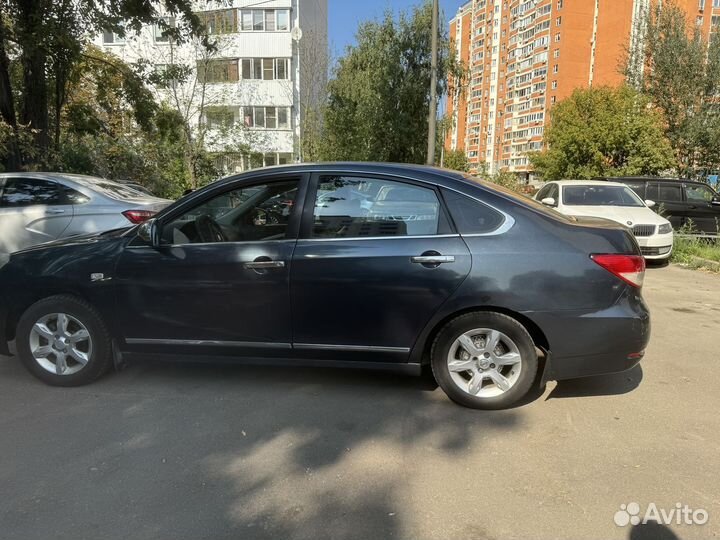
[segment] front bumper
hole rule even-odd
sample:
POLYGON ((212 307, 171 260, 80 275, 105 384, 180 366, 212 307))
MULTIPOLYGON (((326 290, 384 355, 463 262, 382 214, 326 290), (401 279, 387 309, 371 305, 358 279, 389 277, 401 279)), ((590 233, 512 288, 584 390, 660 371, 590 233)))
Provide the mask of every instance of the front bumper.
POLYGON ((674 236, 672 232, 667 234, 657 234, 647 237, 635 237, 640 247, 642 255, 647 259, 653 260, 666 259, 670 257, 672 252, 674 241, 674 236))
POLYGON ((649 311, 639 292, 629 288, 612 308, 594 312, 542 312, 525 313, 545 332, 550 348, 549 365, 545 366, 544 380, 562 380, 607 374, 629 370, 639 363, 649 342, 651 327, 649 311))

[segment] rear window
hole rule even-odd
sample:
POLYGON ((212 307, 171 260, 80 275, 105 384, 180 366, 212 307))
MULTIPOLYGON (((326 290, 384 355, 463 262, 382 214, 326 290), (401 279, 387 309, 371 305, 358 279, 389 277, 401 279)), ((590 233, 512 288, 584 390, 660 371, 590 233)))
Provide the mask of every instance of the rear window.
POLYGON ((469 174, 463 174, 464 178, 491 191, 497 192, 503 196, 512 200, 522 205, 530 207, 534 210, 559 220, 566 222, 574 222, 578 221, 574 217, 565 215, 552 208, 545 205, 531 198, 509 189, 505 187, 473 176, 469 174))
POLYGON ((73 177, 72 180, 81 184, 101 194, 117 200, 129 201, 138 200, 146 200, 149 196, 129 186, 123 185, 109 180, 101 179, 92 179, 77 177, 73 177))

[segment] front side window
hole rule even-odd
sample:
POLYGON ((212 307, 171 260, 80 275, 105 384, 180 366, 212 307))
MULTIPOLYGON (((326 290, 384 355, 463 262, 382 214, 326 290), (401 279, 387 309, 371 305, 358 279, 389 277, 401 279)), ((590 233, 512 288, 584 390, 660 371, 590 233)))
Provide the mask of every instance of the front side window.
POLYGON ((311 234, 312 238, 338 238, 433 235, 438 234, 441 218, 441 208, 436 193, 431 189, 389 180, 346 176, 322 176, 320 180, 315 202, 313 228, 311 234))
POLYGON ((716 195, 712 190, 712 189, 706 186, 698 185, 686 185, 686 194, 688 201, 710 203, 716 195))
POLYGON ((634 192, 625 186, 577 185, 579 186, 565 186, 563 189, 563 204, 570 206, 608 206, 641 207, 645 205, 634 192))
POLYGON ((38 179, 26 178, 7 178, 0 200, 0 207, 6 208, 35 206, 38 205, 56 205, 67 204, 59 185, 53 182, 38 179))
POLYGON ((200 243, 264 241, 285 239, 298 190, 299 181, 293 180, 244 187, 223 193, 208 200, 165 225, 162 231, 162 241, 167 244, 178 245, 200 243))

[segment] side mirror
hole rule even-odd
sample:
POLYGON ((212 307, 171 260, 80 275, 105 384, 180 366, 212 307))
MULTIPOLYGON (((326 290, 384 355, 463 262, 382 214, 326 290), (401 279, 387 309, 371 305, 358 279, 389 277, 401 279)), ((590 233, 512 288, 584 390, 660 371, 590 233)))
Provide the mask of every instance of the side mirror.
POLYGON ((545 205, 554 207, 558 205, 554 197, 548 197, 541 200, 541 203, 545 205))
POLYGON ((645 203, 648 208, 653 208, 656 206, 656 202, 652 200, 644 200, 645 203))
POLYGON ((160 244, 159 232, 156 220, 155 218, 151 218, 140 225, 137 232, 138 237, 146 243, 154 247, 158 247, 160 244))
POLYGON ((715 206, 720 206, 720 198, 718 197, 713 197, 711 204, 715 206))

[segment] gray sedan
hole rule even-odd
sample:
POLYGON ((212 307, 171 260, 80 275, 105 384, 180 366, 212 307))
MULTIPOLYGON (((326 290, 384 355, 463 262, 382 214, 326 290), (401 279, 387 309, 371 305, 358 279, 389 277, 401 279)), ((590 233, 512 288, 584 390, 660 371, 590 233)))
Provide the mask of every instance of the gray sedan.
POLYGON ((56 239, 126 227, 142 222, 167 206, 171 201, 150 196, 131 187, 105 179, 79 175, 56 173, 0 173, 0 257, 19 250, 56 239))

